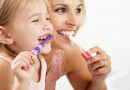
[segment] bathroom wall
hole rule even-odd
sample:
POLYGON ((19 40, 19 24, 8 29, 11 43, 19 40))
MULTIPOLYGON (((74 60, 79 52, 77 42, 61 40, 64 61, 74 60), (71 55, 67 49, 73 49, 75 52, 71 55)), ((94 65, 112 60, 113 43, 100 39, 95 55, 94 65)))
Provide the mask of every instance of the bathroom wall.
MULTIPOLYGON (((86 21, 85 23, 79 32, 77 36, 77 38, 82 45, 87 49, 94 46, 98 46, 105 50, 111 57, 112 67, 112 71, 109 75, 108 78, 113 75, 128 69, 130 69, 130 0, 85 0, 86 4, 86 13, 87 11, 86 21)), ((66 77, 62 77, 57 83, 57 90, 73 90, 66 79, 66 77)))

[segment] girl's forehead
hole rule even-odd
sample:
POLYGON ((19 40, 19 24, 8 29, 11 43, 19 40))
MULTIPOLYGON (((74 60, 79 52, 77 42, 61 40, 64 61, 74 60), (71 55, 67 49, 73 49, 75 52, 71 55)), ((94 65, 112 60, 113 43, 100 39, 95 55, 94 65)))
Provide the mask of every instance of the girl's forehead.
POLYGON ((37 11, 37 9, 41 10, 40 9, 43 10, 43 9, 46 9, 46 6, 44 0, 32 0, 32 2, 30 0, 29 1, 25 1, 24 3, 21 3, 21 5, 19 5, 19 8, 17 9, 17 11, 21 11, 21 10, 24 11, 27 10, 31 12, 32 11, 32 12, 37 11), (41 8, 39 9, 39 8, 41 8), (31 10, 31 11, 30 10, 31 10))

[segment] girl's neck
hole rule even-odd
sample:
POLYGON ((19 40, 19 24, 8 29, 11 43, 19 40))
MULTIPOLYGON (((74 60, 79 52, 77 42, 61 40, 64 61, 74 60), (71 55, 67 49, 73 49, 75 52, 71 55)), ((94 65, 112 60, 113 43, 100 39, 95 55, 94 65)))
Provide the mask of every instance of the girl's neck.
POLYGON ((16 57, 17 56, 16 52, 12 50, 9 48, 7 48, 9 47, 5 45, 4 48, 4 52, 10 56, 12 58, 16 57))

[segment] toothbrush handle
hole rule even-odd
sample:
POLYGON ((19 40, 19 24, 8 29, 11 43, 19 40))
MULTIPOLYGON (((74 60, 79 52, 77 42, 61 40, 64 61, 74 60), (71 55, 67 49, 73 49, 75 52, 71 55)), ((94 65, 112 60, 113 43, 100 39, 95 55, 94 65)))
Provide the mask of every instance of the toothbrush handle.
POLYGON ((91 54, 84 50, 84 49, 80 50, 82 51, 81 55, 83 56, 85 60, 89 60, 97 54, 98 53, 93 53, 91 54))
POLYGON ((51 40, 53 36, 52 35, 48 35, 47 39, 39 44, 38 46, 34 48, 31 52, 33 55, 37 55, 40 51, 42 48, 43 46, 44 48, 44 44, 51 40))
POLYGON ((81 54, 84 58, 85 60, 89 60, 93 57, 86 51, 84 52, 81 53, 81 54))

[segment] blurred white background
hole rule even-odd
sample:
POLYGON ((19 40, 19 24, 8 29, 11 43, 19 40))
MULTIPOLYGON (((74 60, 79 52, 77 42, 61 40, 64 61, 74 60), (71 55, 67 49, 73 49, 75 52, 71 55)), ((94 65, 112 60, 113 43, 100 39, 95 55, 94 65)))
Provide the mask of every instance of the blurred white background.
MULTIPOLYGON (((77 36, 78 41, 87 49, 94 46, 98 46, 105 50, 111 57, 112 67, 112 72, 110 73, 108 78, 114 75, 129 69, 130 71, 130 0, 85 0, 86 4, 86 13, 87 11, 86 21, 85 23, 79 32, 77 36)), ((73 90, 69 84, 65 76, 64 75, 57 83, 57 89, 55 90, 73 90)))

